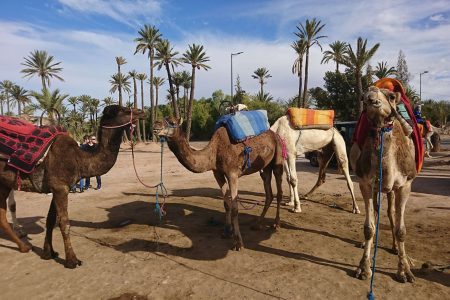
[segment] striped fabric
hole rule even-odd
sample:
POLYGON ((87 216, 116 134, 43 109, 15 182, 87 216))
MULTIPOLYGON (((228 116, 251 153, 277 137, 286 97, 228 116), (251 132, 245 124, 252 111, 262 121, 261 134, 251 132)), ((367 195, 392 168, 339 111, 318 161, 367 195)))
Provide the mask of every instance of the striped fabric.
POLYGON ((298 129, 328 129, 333 126, 334 114, 334 110, 316 110, 292 107, 288 109, 286 114, 288 115, 292 126, 298 129))
POLYGON ((268 130, 270 126, 269 125, 266 110, 258 110, 254 111, 241 111, 237 112, 233 115, 230 114, 221 116, 215 125, 215 130, 222 126, 226 127, 231 139, 236 142, 240 142, 245 140, 248 138, 256 136, 268 130))

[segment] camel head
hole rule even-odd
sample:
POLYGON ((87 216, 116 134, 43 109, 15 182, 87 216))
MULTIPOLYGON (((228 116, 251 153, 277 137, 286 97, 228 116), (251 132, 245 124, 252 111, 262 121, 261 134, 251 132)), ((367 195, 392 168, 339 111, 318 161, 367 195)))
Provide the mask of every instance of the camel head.
POLYGON ((143 119, 145 117, 145 113, 139 109, 123 107, 118 105, 112 105, 104 107, 103 114, 101 118, 100 125, 103 127, 114 127, 118 126, 118 127, 127 125, 131 123, 136 124, 139 119, 143 119))
POLYGON ((155 122, 153 126, 153 130, 155 134, 161 137, 172 137, 178 133, 182 123, 183 123, 183 118, 177 119, 174 117, 167 117, 162 120, 159 120, 155 122))
POLYGON ((373 126, 378 127, 382 127, 393 120, 396 112, 396 106, 401 100, 401 94, 397 92, 393 92, 386 89, 381 89, 372 85, 364 95, 363 100, 366 108, 367 118, 371 121, 373 126))

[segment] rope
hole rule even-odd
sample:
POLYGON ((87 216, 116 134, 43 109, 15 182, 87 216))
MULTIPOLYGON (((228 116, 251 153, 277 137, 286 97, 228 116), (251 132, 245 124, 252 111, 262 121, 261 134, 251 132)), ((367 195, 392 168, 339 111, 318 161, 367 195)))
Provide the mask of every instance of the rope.
POLYGON ((381 211, 382 191, 382 162, 384 143, 384 133, 388 132, 392 130, 392 126, 386 127, 381 128, 379 135, 379 139, 380 144, 379 151, 379 177, 378 184, 379 182, 377 197, 378 204, 377 217, 376 231, 375 238, 375 244, 374 249, 372 273, 370 287, 370 291, 367 296, 369 300, 374 300, 373 288, 375 272, 376 272, 376 258, 378 245, 379 227, 380 215, 381 211))

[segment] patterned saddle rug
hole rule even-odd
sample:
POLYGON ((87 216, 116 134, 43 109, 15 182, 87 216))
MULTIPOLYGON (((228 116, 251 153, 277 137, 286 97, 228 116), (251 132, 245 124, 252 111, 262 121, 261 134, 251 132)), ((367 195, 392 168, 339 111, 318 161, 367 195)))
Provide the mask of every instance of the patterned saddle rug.
POLYGON ((333 126, 334 116, 334 110, 320 110, 308 109, 302 108, 290 107, 286 113, 289 117, 292 126, 297 129, 329 129, 333 126))
POLYGON ((20 171, 27 173, 31 173, 39 160, 44 154, 46 149, 48 148, 55 137, 62 134, 68 134, 65 128, 58 126, 44 126, 40 127, 33 124, 17 118, 6 116, 0 116, 0 152, 4 158, 8 158, 8 165, 20 171))
POLYGON ((225 126, 232 140, 236 142, 240 142, 244 141, 249 138, 254 137, 269 130, 269 125, 266 110, 257 110, 253 111, 239 111, 234 114, 224 115, 219 118, 215 125, 215 130, 222 126, 225 126))

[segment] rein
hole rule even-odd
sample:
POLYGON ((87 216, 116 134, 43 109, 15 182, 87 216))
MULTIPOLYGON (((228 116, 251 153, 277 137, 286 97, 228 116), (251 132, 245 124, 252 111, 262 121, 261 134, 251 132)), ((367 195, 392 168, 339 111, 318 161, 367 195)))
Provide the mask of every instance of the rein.
POLYGON ((120 128, 125 126, 130 125, 130 129, 132 130, 135 125, 133 123, 133 110, 131 109, 130 117, 130 121, 128 121, 128 122, 121 125, 113 126, 102 126, 102 128, 109 129, 113 129, 120 128))

